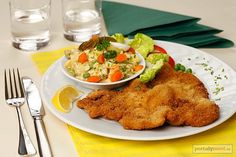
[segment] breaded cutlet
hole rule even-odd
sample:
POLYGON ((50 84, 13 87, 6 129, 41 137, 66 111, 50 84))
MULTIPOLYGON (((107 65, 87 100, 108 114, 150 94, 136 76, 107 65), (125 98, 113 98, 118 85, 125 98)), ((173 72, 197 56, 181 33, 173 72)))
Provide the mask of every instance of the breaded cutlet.
POLYGON ((219 118, 219 106, 209 99, 207 90, 202 82, 197 77, 192 74, 174 71, 168 64, 165 64, 161 70, 151 82, 144 84, 138 79, 134 79, 130 84, 120 91, 112 90, 100 90, 92 92, 85 98, 77 102, 78 107, 86 110, 91 118, 95 118, 102 117, 111 120, 117 121, 126 129, 142 130, 155 128, 161 126, 165 123, 169 123, 171 125, 179 126, 188 125, 196 127, 204 126, 210 124, 219 118))

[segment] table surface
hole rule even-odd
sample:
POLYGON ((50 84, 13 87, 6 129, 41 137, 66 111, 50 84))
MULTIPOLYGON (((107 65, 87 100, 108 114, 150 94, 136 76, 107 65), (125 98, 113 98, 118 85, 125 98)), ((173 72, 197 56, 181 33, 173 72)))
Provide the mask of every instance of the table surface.
MULTIPOLYGON (((36 67, 30 58, 30 53, 17 50, 11 46, 11 42, 9 18, 9 12, 8 1, 0 0, 0 13, 2 21, 0 32, 0 63, 1 61, 0 72, 1 75, 0 80, 2 88, 0 88, 0 99, 1 103, 0 108, 0 154, 4 157, 14 157, 18 156, 17 152, 18 142, 18 124, 16 110, 6 105, 4 99, 4 85, 3 72, 5 68, 9 68, 18 67, 23 75, 29 76, 33 78, 38 86, 40 85, 41 76, 36 67)), ((236 16, 235 12, 236 8, 236 0, 230 0, 225 1, 219 0, 209 0, 202 2, 194 0, 147 0, 149 1, 141 0, 118 0, 121 2, 143 6, 156 9, 178 13, 203 18, 200 22, 202 24, 225 30, 219 36, 230 39, 236 43, 236 16)), ((67 127, 63 122, 59 120, 46 109, 46 113, 44 120, 48 136, 54 156, 59 157, 63 157, 67 156, 74 157, 78 156, 69 133, 67 127)), ((51 43, 46 47, 39 51, 49 51, 61 48, 73 44, 73 43, 66 40, 63 37, 62 17, 58 13, 61 7, 61 1, 52 0, 52 36, 51 43)), ((224 49, 201 49, 204 51, 222 60, 235 69, 236 69, 236 47, 224 49)), ((30 136, 36 148, 37 144, 34 129, 33 121, 26 105, 25 104, 22 108, 23 117, 30 136)), ((105 34, 105 29, 103 29, 103 34, 105 34)))

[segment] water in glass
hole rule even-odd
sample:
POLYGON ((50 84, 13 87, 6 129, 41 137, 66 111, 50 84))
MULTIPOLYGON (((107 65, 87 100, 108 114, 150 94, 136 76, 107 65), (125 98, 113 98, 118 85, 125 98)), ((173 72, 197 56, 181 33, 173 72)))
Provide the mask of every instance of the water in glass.
POLYGON ((48 10, 49 10, 48 6, 44 6, 43 8, 26 10, 20 9, 15 8, 13 12, 12 10, 11 17, 11 31, 13 39, 13 46, 20 49, 25 50, 37 50, 42 47, 48 44, 50 37, 49 26, 50 28, 49 14, 48 10))
MULTIPOLYGON (((68 40, 77 41, 85 41, 89 39, 93 34, 99 34, 101 30, 101 19, 99 11, 99 9, 96 10, 96 9, 89 7, 83 7, 81 4, 80 6, 69 9, 64 11, 64 15, 63 19, 64 23, 64 35, 68 40)), ((89 0, 91 1, 93 0, 89 0)))

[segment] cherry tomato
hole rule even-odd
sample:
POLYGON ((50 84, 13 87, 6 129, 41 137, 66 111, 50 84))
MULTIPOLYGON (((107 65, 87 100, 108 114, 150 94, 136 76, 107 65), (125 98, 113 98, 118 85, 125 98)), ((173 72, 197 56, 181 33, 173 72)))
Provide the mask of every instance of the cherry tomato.
POLYGON ((169 65, 173 68, 175 67, 175 63, 174 59, 170 56, 169 57, 169 62, 168 60, 169 65))
POLYGON ((164 53, 162 54, 167 54, 167 51, 163 48, 157 45, 154 45, 154 48, 155 52, 164 53))

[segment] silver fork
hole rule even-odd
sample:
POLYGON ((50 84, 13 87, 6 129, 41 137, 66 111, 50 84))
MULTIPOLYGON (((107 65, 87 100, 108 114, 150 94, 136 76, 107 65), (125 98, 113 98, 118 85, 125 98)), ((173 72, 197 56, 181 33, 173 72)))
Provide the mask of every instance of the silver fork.
POLYGON ((36 154, 36 151, 29 137, 24 124, 21 112, 20 106, 22 106, 23 105, 25 101, 24 94, 20 77, 19 71, 18 68, 16 73, 15 75, 15 70, 13 68, 12 73, 10 69, 9 68, 8 75, 7 77, 7 73, 6 69, 4 72, 5 92, 5 99, 7 104, 11 106, 16 107, 17 115, 18 115, 19 129, 19 139, 18 154, 23 155, 32 155, 36 154))

